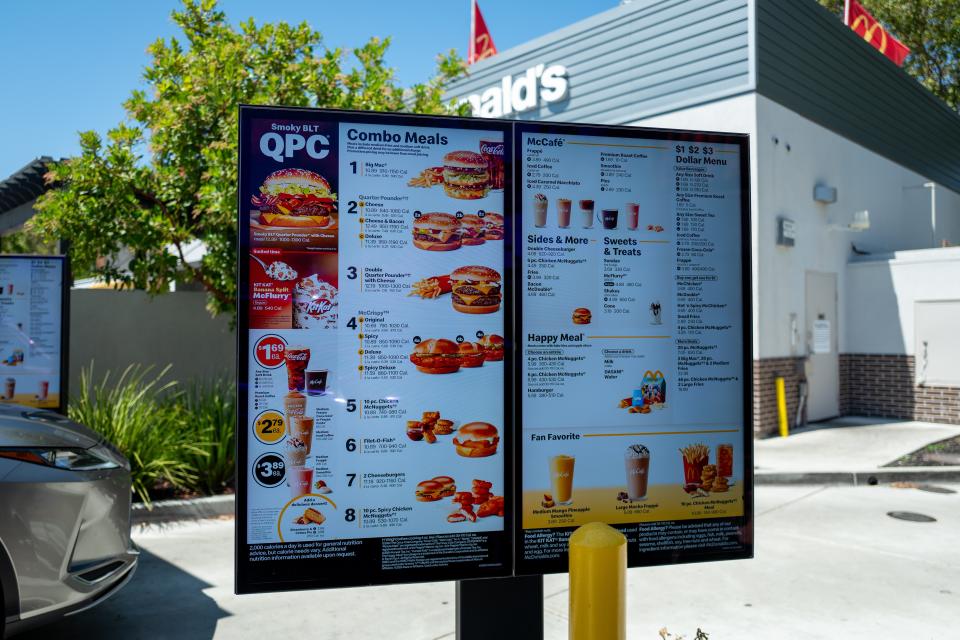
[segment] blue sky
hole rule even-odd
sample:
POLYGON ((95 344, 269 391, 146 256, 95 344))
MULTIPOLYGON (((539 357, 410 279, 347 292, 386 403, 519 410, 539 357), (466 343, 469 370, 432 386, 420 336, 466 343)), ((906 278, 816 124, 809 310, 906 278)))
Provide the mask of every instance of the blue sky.
MULTIPOLYGON (((0 32, 0 68, 3 80, 0 103, 0 180, 8 176, 38 156, 60 157, 78 152, 77 131, 91 129, 103 132, 123 119, 122 103, 133 88, 142 86, 142 71, 148 62, 146 47, 157 38, 178 35, 169 13, 179 4, 176 0, 145 0, 121 2, 117 0, 52 0, 45 2, 14 0, 4 3, 0 32)), ((234 23, 252 16, 259 22, 305 20, 322 33, 328 46, 354 47, 373 36, 393 36, 388 61, 404 86, 430 77, 436 54, 456 47, 465 58, 469 27, 469 0, 312 0, 222 0, 220 6, 234 23)), ((618 0, 480 0, 480 6, 498 49, 503 50, 618 5, 618 0)))

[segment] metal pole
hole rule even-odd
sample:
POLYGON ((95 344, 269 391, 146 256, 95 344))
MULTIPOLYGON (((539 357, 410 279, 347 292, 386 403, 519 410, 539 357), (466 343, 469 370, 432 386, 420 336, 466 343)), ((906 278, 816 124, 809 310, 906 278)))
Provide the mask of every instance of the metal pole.
POLYGON ((544 636, 543 611, 543 576, 519 576, 515 577, 467 580, 456 582, 456 640, 542 640, 544 636))
POLYGON ((936 248, 937 244, 936 239, 936 184, 932 182, 927 182, 922 186, 930 189, 931 201, 931 227, 932 247, 936 248))

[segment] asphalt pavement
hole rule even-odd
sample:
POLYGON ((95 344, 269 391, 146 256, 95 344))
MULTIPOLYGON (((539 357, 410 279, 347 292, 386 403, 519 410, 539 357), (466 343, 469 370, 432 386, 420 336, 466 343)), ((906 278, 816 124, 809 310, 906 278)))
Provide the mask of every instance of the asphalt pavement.
MULTIPOLYGON (((757 488, 756 559, 629 570, 628 577, 628 637, 632 640, 658 640, 661 627, 691 640, 699 626, 712 640, 775 639, 943 639, 957 636, 960 625, 960 549, 956 543, 960 522, 960 493, 945 494, 888 486, 761 486, 757 488), (919 523, 893 519, 886 514, 899 509, 936 517, 936 522, 919 523)), ((144 553, 138 573, 125 589, 97 608, 21 637, 36 640, 116 638, 197 640, 282 638, 427 640, 454 639, 455 601, 453 582, 247 596, 233 596, 233 520, 226 519, 147 526, 134 534, 144 553)), ((567 638, 567 577, 546 576, 544 612, 548 639, 567 638)), ((476 608, 478 623, 495 613, 476 608)), ((960 485, 945 485, 960 492, 960 485)))

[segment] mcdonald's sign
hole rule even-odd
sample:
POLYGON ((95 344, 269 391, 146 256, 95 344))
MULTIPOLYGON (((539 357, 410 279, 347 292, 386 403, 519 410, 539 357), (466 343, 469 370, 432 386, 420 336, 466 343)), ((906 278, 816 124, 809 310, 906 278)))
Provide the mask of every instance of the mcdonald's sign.
POLYGON ((857 0, 847 0, 845 11, 845 22, 856 33, 899 66, 902 66, 906 57, 910 52, 909 48, 904 45, 887 31, 857 0))

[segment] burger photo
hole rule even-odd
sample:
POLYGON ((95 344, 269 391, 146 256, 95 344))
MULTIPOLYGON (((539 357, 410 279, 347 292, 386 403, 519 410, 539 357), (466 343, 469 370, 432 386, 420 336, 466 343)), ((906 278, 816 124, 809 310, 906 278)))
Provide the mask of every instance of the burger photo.
POLYGON ((461 228, 460 221, 452 214, 437 212, 431 212, 414 219, 413 226, 413 243, 418 248, 430 251, 447 251, 459 249, 461 245, 461 228))
POLYGON ((473 368, 482 366, 485 360, 483 348, 479 343, 469 342, 464 342, 459 345, 460 362, 462 367, 467 368, 473 368))
POLYGON ((485 240, 504 240, 504 220, 503 216, 497 213, 493 213, 487 212, 483 218, 485 226, 485 240))
POLYGON ((588 309, 583 307, 574 309, 572 316, 572 320, 574 324, 584 325, 585 324, 590 324, 592 319, 592 312, 588 309))
POLYGON ((450 275, 453 308, 458 312, 473 314, 481 314, 494 313, 500 309, 502 295, 500 291, 501 274, 495 270, 484 266, 475 265, 461 267, 453 271, 450 275))
POLYGON ((490 187, 490 179, 487 162, 481 154, 469 151, 453 151, 446 154, 443 159, 443 171, 444 191, 450 197, 460 199, 479 199, 486 196, 490 187))
POLYGON ((485 241, 485 224, 484 219, 474 214, 467 214, 460 219, 461 229, 461 241, 464 246, 471 246, 482 245, 485 241))
POLYGON ((447 476, 438 476, 432 479, 435 482, 440 483, 442 487, 441 492, 441 498, 453 496, 456 491, 456 484, 454 478, 447 476))
POLYGON ((326 227, 330 225, 332 216, 336 211, 336 194, 332 193, 330 185, 322 176, 309 170, 292 168, 275 171, 266 177, 260 189, 260 195, 251 196, 251 203, 260 210, 259 221, 264 225, 284 227, 326 227))
POLYGON ((497 427, 485 422, 471 422, 460 427, 452 441, 459 456, 474 458, 491 456, 496 453, 499 440, 497 427))
POLYGON ((427 339, 416 345, 410 357, 411 362, 415 365, 418 371, 429 374, 444 374, 457 372, 461 365, 458 345, 453 341, 445 339, 427 339))
POLYGON ((415 497, 417 501, 426 502, 434 502, 439 500, 443 497, 444 485, 436 480, 426 480, 418 483, 415 492, 415 497))
POLYGON ((482 337, 480 343, 484 352, 484 358, 486 362, 495 361, 502 361, 504 356, 504 340, 501 336, 494 334, 489 334, 482 337))

